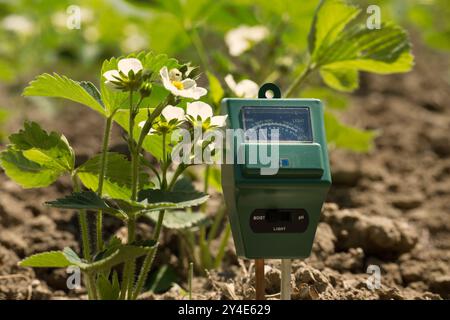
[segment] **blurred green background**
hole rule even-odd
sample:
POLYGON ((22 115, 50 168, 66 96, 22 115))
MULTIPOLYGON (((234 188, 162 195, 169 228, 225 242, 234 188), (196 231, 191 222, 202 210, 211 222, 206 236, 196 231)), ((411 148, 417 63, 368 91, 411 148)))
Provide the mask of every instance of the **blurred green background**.
MULTIPOLYGON (((315 9, 320 1, 275 0, 101 0, 1 0, 0 5, 0 82, 2 95, 18 96, 27 82, 42 72, 56 72, 67 75, 76 80, 91 80, 98 85, 101 62, 106 58, 143 50, 151 50, 157 53, 166 53, 183 61, 192 61, 194 65, 200 65, 203 72, 212 72, 226 89, 223 78, 228 74, 233 74, 236 79, 250 79, 260 84, 266 81, 275 81, 284 90, 289 86, 288 80, 302 71, 307 53, 307 37, 315 9), (263 26, 270 32, 266 38, 238 57, 231 56, 225 40, 226 32, 243 25, 252 26, 263 26), (80 19, 78 27, 75 19, 79 9, 80 19)), ((354 3, 364 8, 375 3, 382 8, 382 20, 392 19, 407 29, 434 50, 450 51, 450 5, 448 0, 373 0, 354 3)), ((338 111, 346 108, 348 95, 324 87, 318 77, 310 80, 307 89, 302 92, 303 96, 325 99, 328 107, 338 111)), ((372 133, 355 129, 346 133, 353 135, 353 141, 335 139, 335 145, 365 152, 371 145, 372 133)), ((5 102, 0 100, 0 127, 14 109, 9 106, 3 109, 5 102)), ((4 139, 5 132, 0 137, 4 139)))

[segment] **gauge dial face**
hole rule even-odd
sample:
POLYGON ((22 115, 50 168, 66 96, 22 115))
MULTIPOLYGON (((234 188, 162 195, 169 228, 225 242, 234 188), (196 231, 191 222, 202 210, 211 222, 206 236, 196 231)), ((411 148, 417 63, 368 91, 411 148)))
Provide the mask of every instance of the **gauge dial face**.
POLYGON ((242 116, 243 128, 246 132, 248 141, 265 140, 279 141, 312 142, 313 140, 311 125, 310 114, 309 109, 305 107, 298 108, 284 107, 243 107, 241 111, 242 116))

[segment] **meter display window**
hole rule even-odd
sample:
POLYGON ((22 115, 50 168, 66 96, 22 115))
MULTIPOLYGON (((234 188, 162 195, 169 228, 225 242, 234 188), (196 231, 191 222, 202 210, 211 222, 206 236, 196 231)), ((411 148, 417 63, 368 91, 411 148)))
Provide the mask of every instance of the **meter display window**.
MULTIPOLYGON (((253 130, 257 133, 260 140, 274 140, 276 139, 271 137, 274 130, 278 129, 278 141, 283 142, 313 142, 310 114, 309 108, 271 107, 243 107, 241 110, 242 121, 244 131, 253 130)), ((250 141, 256 140, 251 134, 246 138, 250 141)))

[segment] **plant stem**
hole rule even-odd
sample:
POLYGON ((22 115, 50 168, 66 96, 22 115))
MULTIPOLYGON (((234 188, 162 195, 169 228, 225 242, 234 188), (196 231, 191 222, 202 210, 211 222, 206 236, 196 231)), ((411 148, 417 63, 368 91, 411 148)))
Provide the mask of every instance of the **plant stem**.
MULTIPOLYGON (((110 136, 113 117, 112 115, 106 119, 104 132, 103 139, 101 158, 100 172, 97 193, 100 197, 102 196, 104 180, 106 171, 107 154, 110 136)), ((97 214, 96 229, 96 234, 97 238, 96 245, 97 252, 100 252, 103 248, 102 228, 103 220, 103 213, 101 209, 97 214)))
POLYGON ((86 285, 88 293, 88 296, 89 300, 97 300, 98 298, 95 285, 95 278, 94 274, 90 273, 86 273, 86 285))
POLYGON ((141 131, 136 148, 139 150, 141 148, 145 138, 149 132, 152 126, 153 122, 161 113, 163 109, 167 106, 168 102, 168 97, 166 100, 158 105, 151 114, 145 123, 141 131))
POLYGON ((163 133, 162 136, 162 154, 162 166, 161 164, 162 170, 162 181, 161 188, 162 190, 166 190, 167 188, 167 176, 166 178, 168 166, 166 154, 166 133, 163 133))
MULTIPOLYGON (((134 116, 131 111, 132 105, 132 92, 130 95, 130 140, 129 145, 132 158, 132 193, 131 200, 136 201, 138 185, 139 159, 139 153, 145 138, 152 126, 153 122, 161 113, 164 108, 168 103, 167 99, 156 107, 145 123, 141 131, 137 144, 134 144, 133 136, 134 120, 134 116)), ((142 267, 138 277, 138 282, 135 290, 132 292, 133 285, 135 277, 135 261, 126 264, 124 268, 124 276, 122 286, 121 298, 135 299, 140 292, 145 281, 153 259, 149 257, 152 253, 150 253, 145 257, 149 264, 146 268, 142 267)), ((128 243, 135 241, 135 234, 136 222, 134 217, 129 219, 128 224, 128 243)), ((157 234, 159 238, 160 229, 157 234)), ((156 247, 154 250, 156 255, 156 247)))
MULTIPOLYGON (((81 234, 82 243, 83 251, 83 256, 85 260, 90 261, 91 261, 90 243, 89 238, 89 230, 86 210, 80 210, 79 213, 79 219, 81 234)), ((81 190, 77 175, 73 173, 72 178, 73 188, 75 192, 80 192, 81 190)))
POLYGON ((285 97, 288 98, 292 96, 296 92, 306 79, 308 76, 314 69, 308 61, 308 63, 306 67, 303 71, 294 81, 285 93, 285 97))
POLYGON ((137 299, 138 296, 140 292, 141 292, 147 278, 147 276, 149 272, 157 250, 157 246, 154 247, 146 256, 144 261, 137 281, 136 286, 131 297, 132 301, 133 300, 137 299))
POLYGON ((193 262, 190 262, 189 265, 189 269, 188 284, 189 300, 192 300, 192 287, 193 273, 193 262))
POLYGON ((158 241, 161 231, 162 227, 162 223, 164 218, 165 210, 160 210, 162 211, 159 211, 158 219, 153 236, 153 240, 158 241))
POLYGON ((214 261, 214 268, 218 268, 219 267, 225 253, 225 249, 228 243, 229 238, 231 233, 231 228, 229 223, 226 223, 226 225, 223 237, 220 243, 218 252, 214 261))
POLYGON ((130 244, 135 240, 135 235, 136 221, 134 217, 129 217, 128 221, 127 222, 128 232, 127 243, 130 244))
POLYGON ((172 191, 178 178, 184 171, 187 167, 186 165, 180 164, 175 171, 172 177, 171 181, 168 186, 167 189, 167 190, 172 191))
MULTIPOLYGON (((135 300, 141 291, 144 284, 146 280, 151 267, 153 261, 157 251, 157 247, 156 247, 148 253, 145 259, 137 280, 136 286, 132 295, 131 299, 135 300)), ((161 210, 159 213, 158 220, 156 224, 154 233, 153 238, 154 241, 158 242, 159 237, 162 229, 162 223, 164 218, 165 210, 161 210)), ((180 164, 176 170, 169 185, 163 188, 171 191, 176 181, 179 175, 184 171, 186 167, 180 164)), ((165 149, 163 153, 165 156, 165 149)))
MULTIPOLYGON (((79 210, 79 221, 81 233, 82 245, 83 256, 86 261, 90 262, 91 260, 90 244, 89 237, 89 230, 86 210, 79 210)), ((85 273, 85 282, 89 300, 97 299, 97 296, 95 286, 95 279, 93 275, 85 273)), ((72 174, 72 180, 73 188, 74 192, 80 192, 81 188, 76 174, 72 174)))
MULTIPOLYGON (((134 140, 134 127, 136 112, 135 108, 133 105, 133 90, 131 90, 129 100, 130 107, 129 122, 129 139, 128 143, 131 156, 131 162, 132 166, 131 171, 131 200, 136 201, 137 197, 139 162, 139 150, 134 140)), ((131 298, 133 285, 135 278, 135 259, 126 263, 124 267, 124 273, 121 296, 122 299, 131 298)), ((128 216, 127 226, 128 230, 127 244, 132 244, 135 240, 136 220, 134 216, 128 216)), ((142 100, 142 98, 136 107, 136 109, 142 100)))
POLYGON ((121 287, 121 291, 119 299, 121 300, 125 300, 126 297, 129 280, 128 279, 130 275, 129 268, 130 270, 130 264, 128 261, 124 263, 123 270, 122 283, 121 287))
POLYGON ((218 210, 218 212, 217 212, 212 225, 209 231, 207 238, 208 248, 210 245, 212 240, 216 237, 220 224, 222 221, 225 215, 225 211, 226 211, 224 206, 221 206, 218 210))
POLYGON ((204 193, 206 193, 208 192, 209 184, 210 166, 209 165, 206 165, 205 169, 204 178, 204 193))

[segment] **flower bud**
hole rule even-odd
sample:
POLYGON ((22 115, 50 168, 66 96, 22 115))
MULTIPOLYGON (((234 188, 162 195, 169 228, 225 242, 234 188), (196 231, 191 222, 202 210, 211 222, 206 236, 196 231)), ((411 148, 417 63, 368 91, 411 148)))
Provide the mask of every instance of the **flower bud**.
POLYGON ((140 93, 143 98, 150 96, 150 95, 152 91, 152 84, 149 82, 144 82, 141 87, 140 89, 140 93))

